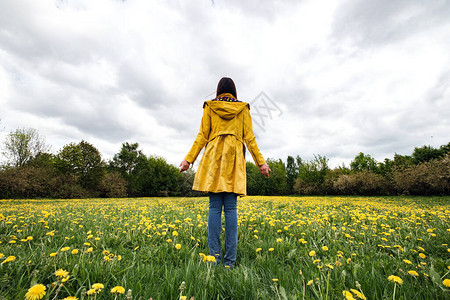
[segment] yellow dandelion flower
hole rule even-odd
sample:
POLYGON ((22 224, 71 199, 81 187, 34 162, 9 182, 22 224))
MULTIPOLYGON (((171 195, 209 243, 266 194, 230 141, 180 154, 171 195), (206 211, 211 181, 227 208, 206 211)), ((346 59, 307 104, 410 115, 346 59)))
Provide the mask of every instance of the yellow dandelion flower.
POLYGON ((328 247, 327 246, 323 246, 322 249, 324 251, 328 251, 328 247))
POLYGON ((63 278, 61 277, 66 277, 69 273, 69 272, 62 269, 58 269, 60 270, 55 271, 55 276, 59 277, 63 278))
POLYGON ((206 256, 206 254, 203 258, 203 262, 214 262, 214 263, 216 262, 216 258, 214 256, 210 255, 206 256))
POLYGON ((54 253, 50 253, 49 257, 50 255, 50 257, 54 257, 58 255, 58 253, 56 252, 54 253))
POLYGON ((118 255, 117 258, 118 262, 119 261, 122 259, 121 255, 118 255))
POLYGON ((443 281, 443 285, 450 288, 450 279, 444 279, 443 281))
POLYGON ((175 247, 178 251, 179 250, 182 248, 181 244, 176 244, 175 247))
POLYGON ((363 300, 366 300, 366 297, 359 291, 355 289, 351 289, 349 290, 359 298, 363 300))
POLYGON ((326 264, 326 266, 330 269, 334 269, 334 267, 330 264, 326 264))
POLYGON ((416 276, 416 277, 420 275, 416 272, 417 271, 411 270, 407 272, 409 273, 407 274, 413 275, 411 276, 416 276))
POLYGON ((104 289, 104 285, 100 283, 96 283, 92 285, 92 289, 97 290, 95 291, 99 290, 104 289))
POLYGON ((311 257, 315 256, 316 252, 314 251, 310 251, 309 254, 310 258, 311 257))
POLYGON ((390 275, 388 278, 388 280, 401 285, 403 284, 403 280, 399 277, 394 275, 390 275))
POLYGON ((427 256, 423 253, 419 253, 419 257, 423 259, 427 258, 425 257, 427 256))
POLYGON ((172 234, 174 236, 178 236, 178 232, 177 231, 173 231, 172 234))
POLYGON ((88 248, 85 252, 85 253, 89 253, 93 252, 93 248, 92 247, 88 248))
POLYGON ((272 281, 274 282, 278 282, 278 279, 277 278, 273 278, 272 281))
POLYGON ((313 284, 313 280, 309 280, 306 285, 308 286, 312 284, 313 284))
POLYGON ((73 296, 69 296, 63 299, 61 300, 78 300, 78 298, 73 296))
POLYGON ((187 296, 180 296, 180 300, 187 300, 187 296))
POLYGON ((25 295, 25 298, 28 300, 39 300, 43 298, 46 293, 46 287, 42 284, 36 284, 29 289, 25 295))
POLYGON ((274 251, 274 248, 269 248, 268 250, 269 252, 274 251))
POLYGON ((321 261, 320 259, 317 259, 313 261, 313 264, 315 264, 321 261))
POLYGON ((88 242, 84 242, 86 243, 82 244, 89 247, 91 244, 88 242))
POLYGON ((342 293, 344 297, 348 300, 354 300, 354 298, 352 294, 348 291, 344 290, 342 293))
POLYGON ((64 247, 59 251, 63 252, 67 252, 66 251, 70 250, 70 247, 64 247))
POLYGON ((277 244, 278 243, 282 242, 282 240, 283 239, 279 238, 277 239, 276 240, 277 244))
POLYGON ((69 280, 70 276, 67 276, 60 281, 63 282, 63 283, 69 280))
POLYGON ((1 263, 4 264, 5 263, 14 261, 16 258, 15 256, 9 256, 1 263))
POLYGON ((73 249, 71 252, 71 254, 75 255, 79 253, 79 250, 77 249, 73 249))
POLYGON ((91 289, 87 291, 86 294, 88 295, 92 295, 97 293, 97 291, 95 289, 91 289))
POLYGON ((403 260, 403 261, 408 264, 412 264, 412 262, 406 259, 403 260))
POLYGON ((4 257, 4 254, 2 253, 0 253, 0 259, 4 257))
POLYGON ((263 248, 258 248, 257 247, 256 252, 260 252, 262 249, 263 248))
POLYGON ((120 286, 116 286, 111 289, 111 293, 121 294, 125 294, 125 290, 124 287, 120 286))

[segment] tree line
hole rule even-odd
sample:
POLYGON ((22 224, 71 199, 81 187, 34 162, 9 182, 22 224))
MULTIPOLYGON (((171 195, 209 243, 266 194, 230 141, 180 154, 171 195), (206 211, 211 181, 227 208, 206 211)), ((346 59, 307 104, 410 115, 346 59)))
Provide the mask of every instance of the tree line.
MULTIPOLYGON (((51 153, 42 136, 33 128, 15 130, 8 134, 3 142, 2 153, 6 160, 2 165, 0 171, 0 198, 67 198, 112 197, 175 196, 199 196, 205 194, 191 190, 195 174, 192 169, 180 174, 177 167, 169 163, 162 157, 144 154, 137 143, 123 143, 119 152, 114 155, 112 159, 103 160, 98 149, 87 141, 67 144, 55 154, 51 153)), ((395 155, 393 159, 386 159, 382 162, 378 162, 368 154, 358 153, 348 167, 344 165, 331 169, 325 156, 317 155, 311 160, 304 160, 299 156, 288 156, 286 161, 270 159, 267 162, 272 171, 268 179, 261 175, 257 166, 250 162, 246 162, 247 178, 247 191, 249 195, 397 195, 401 194, 416 195, 450 195, 450 143, 439 148, 428 146, 416 147, 411 155, 395 155)))
POLYGON ((294 157, 288 156, 285 164, 282 160, 267 160, 272 171, 269 180, 263 180, 257 176, 258 167, 247 161, 247 190, 250 195, 364 195, 372 196, 379 195, 450 195, 450 143, 437 148, 429 146, 416 147, 411 155, 403 155, 395 154, 393 159, 386 158, 383 162, 378 162, 368 154, 361 153, 357 154, 348 167, 344 165, 331 169, 328 164, 328 160, 325 156, 315 155, 313 160, 308 161, 302 160, 300 156, 294 157))
POLYGON ((78 143, 70 143, 66 145, 55 154, 49 152, 44 140, 35 129, 30 128, 26 129, 18 129, 8 134, 3 144, 3 149, 2 153, 6 160, 0 171, 0 198, 76 198, 99 197, 132 197, 155 196, 195 196, 199 194, 191 190, 195 173, 191 170, 181 175, 176 167, 168 163, 164 158, 156 156, 146 156, 139 148, 139 143, 123 143, 120 150, 112 159, 105 161, 96 147, 84 140, 78 143))

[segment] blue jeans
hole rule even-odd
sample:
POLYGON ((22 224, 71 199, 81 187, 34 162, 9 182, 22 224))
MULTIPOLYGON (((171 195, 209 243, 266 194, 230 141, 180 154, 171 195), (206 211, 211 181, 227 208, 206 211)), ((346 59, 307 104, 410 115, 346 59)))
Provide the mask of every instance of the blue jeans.
POLYGON ((222 207, 225 215, 225 248, 224 265, 232 267, 236 263, 237 243, 238 220, 237 217, 237 194, 225 192, 215 193, 209 192, 209 199, 208 236, 208 244, 210 251, 210 255, 215 256, 218 265, 221 261, 221 244, 220 240, 221 230, 221 223, 222 207))

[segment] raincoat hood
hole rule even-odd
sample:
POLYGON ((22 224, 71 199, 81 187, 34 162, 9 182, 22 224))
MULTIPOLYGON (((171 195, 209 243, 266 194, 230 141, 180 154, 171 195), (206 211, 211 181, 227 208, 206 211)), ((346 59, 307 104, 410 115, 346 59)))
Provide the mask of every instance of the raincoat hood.
POLYGON ((249 104, 244 102, 235 102, 217 101, 209 100, 204 102, 203 109, 207 104, 211 110, 222 118, 227 120, 231 120, 232 119, 237 115, 247 106, 249 107, 249 104))

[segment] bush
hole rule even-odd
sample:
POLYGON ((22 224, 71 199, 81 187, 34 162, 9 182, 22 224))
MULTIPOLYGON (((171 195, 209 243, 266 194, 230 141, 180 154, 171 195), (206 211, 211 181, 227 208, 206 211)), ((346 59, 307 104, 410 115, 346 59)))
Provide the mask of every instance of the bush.
POLYGON ((326 177, 330 170, 328 166, 328 159, 324 156, 318 155, 314 155, 314 160, 302 162, 300 162, 298 166, 299 170, 297 179, 294 186, 294 192, 304 195, 321 194, 325 194, 326 190, 324 185, 326 177))
POLYGON ((28 198, 45 197, 51 189, 49 182, 52 176, 48 171, 42 168, 28 167, 23 167, 19 168, 9 168, 0 173, 0 198, 28 198))
POLYGON ((110 173, 106 173, 103 177, 100 183, 100 192, 102 197, 115 198, 121 198, 127 196, 126 187, 127 184, 125 180, 118 172, 112 172, 110 173))
POLYGON ((393 174, 393 179, 398 193, 410 195, 450 195, 450 154, 448 154, 442 159, 436 159, 418 165, 396 168, 393 174))
POLYGON ((307 181, 301 178, 297 178, 294 187, 294 192, 301 195, 317 195, 322 193, 322 189, 320 185, 313 183, 307 181))
POLYGON ((189 168, 189 169, 182 173, 178 180, 179 192, 176 196, 188 197, 199 196, 203 196, 207 195, 207 193, 194 190, 192 190, 193 183, 195 178, 195 171, 191 168, 189 168))
POLYGON ((369 171, 362 172, 348 174, 344 174, 340 175, 334 183, 333 186, 336 191, 342 194, 349 195, 384 195, 389 194, 390 187, 390 183, 382 176, 369 171))
POLYGON ((335 188, 335 183, 339 177, 343 175, 347 175, 351 173, 350 169, 344 165, 343 165, 339 167, 328 171, 324 179, 324 182, 322 186, 322 193, 324 194, 331 195, 342 194, 342 192, 341 192, 335 188))
POLYGON ((86 198, 93 197, 97 196, 96 193, 91 193, 80 185, 78 177, 74 175, 70 174, 61 174, 52 179, 51 183, 52 191, 50 197, 54 198, 73 199, 86 198))
POLYGON ((0 172, 0 197, 3 198, 85 198, 93 195, 79 185, 77 176, 62 174, 57 175, 51 170, 45 168, 35 167, 22 167, 20 168, 11 168, 0 172))

